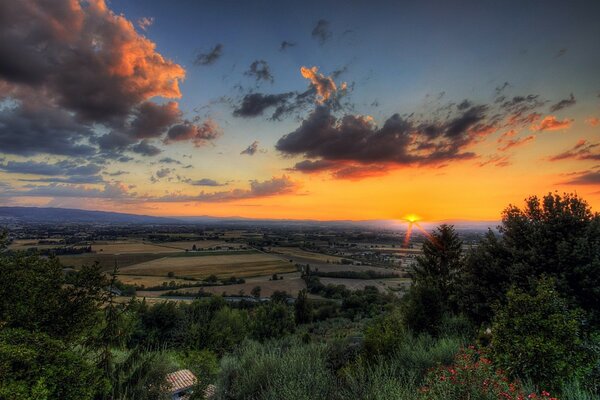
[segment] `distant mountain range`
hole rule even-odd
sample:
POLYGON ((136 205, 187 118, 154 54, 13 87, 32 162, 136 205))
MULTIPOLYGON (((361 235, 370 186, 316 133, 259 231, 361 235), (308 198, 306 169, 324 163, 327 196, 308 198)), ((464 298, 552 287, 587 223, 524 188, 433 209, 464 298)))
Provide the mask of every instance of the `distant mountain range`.
POLYGON ((164 224, 183 223, 178 219, 131 214, 99 211, 92 211, 77 209, 55 208, 23 207, 0 207, 0 223, 4 220, 8 220, 32 223, 66 223, 129 224, 164 224))
MULTIPOLYGON (((246 227, 257 226, 311 228, 345 228, 386 229, 404 229, 405 225, 401 222, 390 220, 365 220, 361 221, 343 220, 326 221, 312 220, 255 219, 240 217, 219 217, 205 216, 163 217, 100 211, 92 211, 77 209, 29 207, 0 207, 0 223, 9 221, 27 223, 68 223, 91 224, 190 224, 246 227)), ((425 229, 430 230, 442 223, 454 224, 458 230, 484 230, 488 228, 494 228, 500 223, 496 221, 457 221, 421 222, 420 225, 425 229)))

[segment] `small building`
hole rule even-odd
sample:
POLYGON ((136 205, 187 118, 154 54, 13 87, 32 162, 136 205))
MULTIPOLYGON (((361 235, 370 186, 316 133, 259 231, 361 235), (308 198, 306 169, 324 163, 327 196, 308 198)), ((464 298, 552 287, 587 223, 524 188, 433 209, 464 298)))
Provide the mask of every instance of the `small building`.
POLYGON ((189 369, 184 369, 167 374, 166 379, 169 385, 169 391, 172 396, 172 400, 187 399, 192 392, 193 387, 195 386, 198 381, 196 377, 189 369))

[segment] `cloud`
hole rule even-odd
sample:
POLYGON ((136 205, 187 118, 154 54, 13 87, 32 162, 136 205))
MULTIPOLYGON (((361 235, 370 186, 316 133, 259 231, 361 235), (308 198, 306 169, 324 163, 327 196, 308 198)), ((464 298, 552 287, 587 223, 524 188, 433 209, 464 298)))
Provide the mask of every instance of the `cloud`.
POLYGON ((87 176, 72 176, 65 178, 56 177, 48 178, 24 179, 20 179, 20 181, 27 182, 50 183, 56 183, 79 184, 90 184, 103 183, 104 179, 99 175, 91 175, 87 176))
POLYGON ((301 69, 301 74, 304 78, 308 79, 316 90, 317 94, 317 101, 321 104, 327 100, 337 91, 337 87, 335 83, 331 77, 327 77, 322 74, 318 73, 318 68, 314 65, 311 69, 303 66, 301 69))
POLYGON ((271 180, 261 181, 254 180, 250 182, 250 189, 234 189, 229 191, 225 191, 210 193, 202 193, 196 197, 197 200, 203 202, 212 202, 231 201, 255 198, 268 197, 278 195, 291 193, 297 188, 297 184, 290 180, 287 176, 284 175, 280 177, 273 177, 271 180))
POLYGON ((177 193, 149 199, 147 201, 164 202, 226 202, 267 197, 292 193, 297 190, 298 184, 292 181, 288 176, 284 175, 280 177, 274 177, 269 180, 263 181, 251 180, 249 189, 235 189, 210 193, 202 192, 197 195, 186 195, 177 193))
POLYGON ((244 74, 251 77, 255 78, 257 82, 261 81, 265 81, 273 83, 274 79, 269 66, 267 62, 263 60, 256 60, 252 62, 248 70, 244 74))
POLYGON ((184 123, 176 125, 170 128, 164 143, 170 143, 189 140, 193 142, 196 147, 200 147, 206 145, 208 141, 218 138, 222 133, 220 128, 215 121, 211 119, 208 119, 199 125, 186 121, 184 123))
POLYGON ((141 18, 140 18, 136 21, 138 26, 141 30, 146 31, 154 22, 154 18, 152 17, 143 17, 141 18))
POLYGON ((220 42, 213 49, 206 53, 199 53, 195 59, 194 64, 200 66, 205 66, 212 65, 222 56, 223 46, 220 42))
POLYGON ((571 119, 557 120, 556 116, 550 115, 545 117, 541 120, 539 124, 530 126, 532 131, 552 131, 566 129, 570 127, 573 120, 571 119))
POLYGON ((159 163, 168 164, 173 164, 182 165, 182 163, 181 162, 170 157, 166 157, 159 160, 159 163))
POLYGON ((600 118, 596 117, 590 117, 585 120, 585 121, 589 126, 594 127, 600 126, 600 118))
MULTIPOLYGON (((263 115, 264 111, 272 107, 278 108, 282 110, 285 106, 289 98, 294 95, 291 91, 287 93, 275 94, 252 93, 244 96, 239 106, 233 111, 233 115, 237 117, 254 117, 263 115)), ((273 117, 277 114, 276 110, 273 117)))
POLYGON ((600 185, 600 170, 593 171, 591 170, 580 173, 576 174, 576 175, 564 184, 577 185, 600 185))
POLYGON ((82 185, 65 184, 57 183, 32 187, 25 190, 17 190, 4 193, 5 196, 12 197, 61 197, 84 198, 93 198, 122 199, 131 198, 132 194, 128 193, 128 189, 123 183, 104 183, 103 188, 92 188, 82 185))
POLYGON ((194 186, 209 186, 211 187, 224 186, 225 184, 220 183, 215 180, 207 178, 203 178, 198 180, 186 179, 183 180, 184 182, 194 186))
POLYGON ((321 19, 318 20, 311 33, 311 35, 314 39, 318 40, 321 45, 322 45, 326 42, 332 37, 332 33, 330 29, 330 24, 327 20, 321 19))
POLYGON ((249 155, 251 156, 255 154, 258 150, 258 146, 259 142, 258 141, 254 141, 253 143, 249 145, 246 149, 241 152, 240 154, 244 155, 249 155))
POLYGON ((565 108, 570 107, 576 104, 576 100, 573 94, 571 93, 569 98, 561 100, 550 107, 550 111, 552 112, 556 112, 565 108))
POLYGON ((382 127, 377 127, 369 116, 347 115, 340 119, 333 116, 328 108, 320 106, 304 120, 299 128, 279 139, 276 145, 276 149, 286 155, 294 156, 301 155, 312 161, 295 165, 297 169, 304 172, 308 170, 341 170, 350 164, 368 166, 370 170, 374 170, 373 165, 386 165, 437 164, 448 161, 475 158, 475 154, 466 150, 468 146, 477 141, 485 119, 487 107, 483 106, 474 106, 443 122, 415 122, 395 114, 386 120, 382 127))
POLYGON ((584 139, 580 139, 574 147, 562 153, 556 155, 549 158, 550 161, 557 161, 569 159, 580 160, 600 160, 600 143, 590 143, 584 139))
POLYGON ((40 153, 73 156, 88 156, 94 153, 95 149, 86 142, 86 137, 92 136, 92 131, 89 126, 78 123, 71 114, 64 110, 32 102, 17 101, 14 107, 0 107, 0 152, 4 153, 28 156, 40 153))
POLYGON ((176 102, 170 102, 161 105, 151 102, 144 102, 134 111, 135 119, 131 122, 130 129, 132 136, 139 139, 148 138, 153 138, 161 136, 167 128, 179 121, 181 117, 181 113, 176 102))
POLYGON ((95 175, 101 171, 101 167, 95 164, 86 164, 82 165, 73 161, 65 160, 53 163, 30 161, 21 162, 15 161, 9 161, 4 164, 0 164, 0 170, 8 173, 27 174, 50 176, 84 176, 95 175))
MULTIPOLYGON (((92 0, 85 2, 62 0, 40 3, 33 0, 24 0, 0 8, 0 148, 2 152, 25 155, 42 153, 66 155, 92 155, 98 145, 101 151, 116 153, 133 149, 129 146, 143 139, 162 136, 172 126, 183 122, 176 102, 158 104, 154 98, 176 99, 181 97, 179 85, 185 76, 184 68, 156 52, 156 44, 137 32, 132 22, 110 10, 103 0, 92 0)), ((145 28, 151 19, 141 19, 141 26, 145 28)))
POLYGON ((296 43, 294 42, 283 40, 280 45, 279 51, 284 51, 289 48, 292 47, 296 46, 296 43))
POLYGON ((150 144, 149 140, 145 139, 139 143, 131 147, 131 150, 135 153, 145 156, 155 156, 161 153, 163 151, 154 145, 150 144))
POLYGON ((506 141, 502 146, 498 147, 499 152, 500 151, 504 151, 526 145, 526 144, 535 140, 535 135, 531 135, 526 137, 518 139, 514 139, 506 141))

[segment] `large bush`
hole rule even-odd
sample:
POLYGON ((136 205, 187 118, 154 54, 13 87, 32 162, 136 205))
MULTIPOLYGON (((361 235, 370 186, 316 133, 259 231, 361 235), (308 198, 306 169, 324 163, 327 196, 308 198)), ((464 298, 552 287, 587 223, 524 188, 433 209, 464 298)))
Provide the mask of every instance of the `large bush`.
POLYGON ((592 354, 584 350, 581 313, 569 309, 567 301, 560 296, 551 280, 543 279, 538 284, 533 295, 514 287, 507 294, 508 303, 497 311, 493 321, 492 336, 493 355, 496 362, 512 376, 527 378, 544 387, 559 388, 563 383, 578 375, 582 377, 591 370, 592 354))

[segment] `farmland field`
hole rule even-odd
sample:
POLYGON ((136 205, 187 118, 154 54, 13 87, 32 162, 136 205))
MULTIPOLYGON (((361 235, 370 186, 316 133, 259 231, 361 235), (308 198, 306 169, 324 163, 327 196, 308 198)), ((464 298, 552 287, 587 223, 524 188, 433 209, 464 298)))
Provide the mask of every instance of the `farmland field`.
POLYGON ((327 263, 327 261, 334 263, 338 263, 342 261, 342 257, 332 256, 320 253, 312 252, 308 251, 295 247, 275 247, 271 250, 275 253, 277 253, 292 257, 301 259, 308 262, 327 263))
POLYGON ((102 270, 111 270, 114 266, 116 261, 119 268, 120 268, 164 257, 164 254, 158 253, 133 253, 111 254, 85 253, 87 254, 67 255, 58 256, 60 263, 67 267, 80 267, 83 265, 91 265, 98 262, 102 270))
MULTIPOLYGON (((261 286, 261 297, 268 297, 272 295, 274 291, 285 291, 291 296, 295 297, 299 291, 306 288, 305 282, 299 277, 293 277, 275 281, 269 281, 267 277, 262 280, 258 280, 248 281, 243 284, 204 287, 201 289, 205 292, 217 295, 227 294, 230 295, 237 295, 241 293, 249 295, 254 287, 261 286)), ((168 291, 137 291, 137 297, 155 297, 168 291)), ((183 293, 188 293, 192 295, 198 292, 201 288, 195 287, 193 288, 187 288, 177 289, 176 292, 183 293)))
POLYGON ((361 279, 333 278, 326 278, 322 277, 320 280, 322 284, 327 285, 331 284, 338 285, 344 285, 351 290, 363 290, 367 286, 375 286, 379 291, 385 292, 389 288, 396 288, 400 286, 410 285, 410 279, 404 278, 376 279, 363 280, 361 279))
POLYGON ((125 267, 120 270, 120 274, 135 275, 166 276, 169 272, 173 272, 175 276, 181 276, 201 278, 214 274, 220 277, 228 277, 232 276, 241 277, 268 275, 275 273, 291 272, 297 270, 293 264, 267 254, 254 253, 250 254, 212 255, 177 257, 165 257, 125 267))

